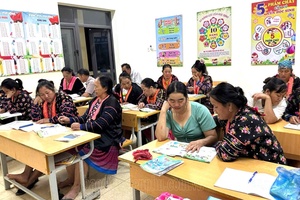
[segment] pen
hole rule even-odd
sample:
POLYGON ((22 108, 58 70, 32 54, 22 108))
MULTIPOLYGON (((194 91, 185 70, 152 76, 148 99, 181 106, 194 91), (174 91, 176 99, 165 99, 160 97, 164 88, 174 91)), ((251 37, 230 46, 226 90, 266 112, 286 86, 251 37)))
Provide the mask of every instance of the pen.
POLYGON ((252 176, 249 180, 248 183, 249 183, 253 180, 254 176, 259 172, 255 171, 252 176))
POLYGON ((40 127, 42 128, 40 129, 51 128, 56 127, 53 125, 51 126, 40 127))
POLYGON ((32 123, 30 124, 24 125, 19 127, 19 129, 31 126, 34 124, 32 123))

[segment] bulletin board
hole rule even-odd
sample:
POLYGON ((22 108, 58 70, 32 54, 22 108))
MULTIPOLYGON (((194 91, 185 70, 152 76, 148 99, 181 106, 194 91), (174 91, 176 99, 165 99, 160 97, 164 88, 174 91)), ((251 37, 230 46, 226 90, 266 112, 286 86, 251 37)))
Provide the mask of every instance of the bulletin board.
POLYGON ((5 10, 0 10, 0 76, 5 76, 25 74, 47 72, 56 71, 61 70, 64 66, 64 62, 59 19, 58 15, 52 14, 46 14, 26 12, 5 10))

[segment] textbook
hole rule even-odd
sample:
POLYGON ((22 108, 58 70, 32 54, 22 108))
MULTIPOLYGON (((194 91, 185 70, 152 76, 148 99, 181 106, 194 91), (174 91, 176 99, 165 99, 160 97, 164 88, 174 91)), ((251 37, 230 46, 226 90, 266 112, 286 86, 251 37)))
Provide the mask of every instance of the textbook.
POLYGON ((2 120, 14 117, 22 116, 22 113, 17 112, 12 114, 9 112, 4 112, 6 113, 1 113, 0 116, 0 120, 2 120))
POLYGON ((129 103, 125 103, 127 104, 122 104, 121 106, 123 111, 130 110, 139 110, 137 105, 129 103))
POLYGON ((285 125, 284 128, 291 129, 300 130, 300 124, 293 124, 289 123, 285 125))
POLYGON ((192 152, 188 152, 185 150, 188 144, 189 143, 174 141, 170 141, 165 144, 153 150, 153 152, 170 156, 179 156, 190 159, 203 162, 207 162, 207 163, 211 162, 214 157, 216 156, 216 152, 215 148, 211 147, 207 147, 205 146, 201 147, 199 151, 192 152))
POLYGON ((79 132, 81 133, 73 133, 63 136, 59 138, 55 139, 56 141, 67 142, 71 141, 81 136, 85 135, 85 133, 83 132, 79 132))
POLYGON ((148 161, 140 165, 141 168, 146 171, 155 175, 160 176, 164 174, 178 166, 182 164, 184 162, 181 160, 172 158, 165 155, 158 156, 158 157, 148 161))
POLYGON ((270 194, 270 190, 276 178, 277 177, 264 173, 260 173, 256 171, 255 172, 251 172, 229 168, 226 168, 218 179, 214 185, 214 186, 227 189, 244 193, 263 197, 267 199, 272 199, 270 200, 276 199, 270 194))
POLYGON ((59 124, 55 124, 51 125, 48 125, 50 126, 44 125, 34 130, 39 136, 43 138, 55 135, 64 133, 67 129, 67 128, 59 124))
POLYGON ((5 125, 6 126, 12 129, 21 130, 27 132, 28 132, 32 131, 35 123, 31 121, 26 121, 27 120, 23 121, 14 121, 5 125))
POLYGON ((156 111, 156 110, 149 108, 142 108, 138 110, 142 112, 147 112, 147 113, 156 111))

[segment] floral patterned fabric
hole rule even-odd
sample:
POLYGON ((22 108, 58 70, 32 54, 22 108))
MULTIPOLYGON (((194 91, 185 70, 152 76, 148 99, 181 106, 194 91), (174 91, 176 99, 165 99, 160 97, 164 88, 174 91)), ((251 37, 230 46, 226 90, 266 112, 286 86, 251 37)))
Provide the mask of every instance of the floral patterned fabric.
POLYGON ((0 104, 0 108, 4 108, 6 113, 8 111, 11 113, 19 112, 23 114, 17 118, 20 120, 31 120, 31 110, 33 103, 33 101, 30 95, 30 93, 25 90, 21 90, 17 97, 16 96, 14 100, 11 99, 13 98, 6 98, 6 95, 2 96, 1 99, 0 104))
MULTIPOLYGON (((207 75, 208 74, 203 74, 204 78, 204 79, 201 83, 200 80, 197 84, 197 88, 198 86, 199 88, 198 94, 202 94, 206 95, 206 98, 202 98, 200 101, 200 103, 206 106, 209 110, 212 115, 214 113, 212 104, 210 102, 209 97, 209 93, 212 89, 213 83, 211 76, 207 75)), ((194 80, 191 78, 190 78, 187 84, 187 87, 194 87, 194 80)), ((188 92, 191 93, 195 93, 193 92, 188 92)))
MULTIPOLYGON (((162 88, 166 91, 167 88, 164 88, 163 85, 163 75, 159 77, 157 81, 157 82, 160 87, 161 88, 162 88)), ((170 84, 175 81, 179 81, 177 77, 176 76, 172 74, 171 76, 171 80, 169 84, 170 84)))
POLYGON ((287 101, 287 106, 284 113, 283 114, 282 119, 286 120, 284 121, 289 121, 292 116, 299 116, 299 112, 300 94, 300 88, 296 90, 295 90, 289 97, 287 101))
MULTIPOLYGON (((72 98, 66 94, 61 92, 57 93, 56 94, 56 113, 57 115, 49 119, 50 122, 53 123, 59 123, 58 118, 60 116, 74 117, 78 115, 77 110, 77 109, 74 104, 72 98)), ((43 113, 43 106, 41 105, 33 104, 31 112, 32 119, 33 121, 37 121, 44 118, 43 113)))
POLYGON ((147 98, 144 94, 142 95, 140 101, 139 99, 139 103, 142 102, 144 103, 146 108, 150 108, 156 110, 161 110, 163 104, 166 99, 166 94, 164 90, 162 89, 158 89, 160 90, 157 95, 155 103, 153 104, 148 103, 147 98))
MULTIPOLYGON (((246 106, 240 109, 234 118, 234 120, 229 124, 228 131, 224 135, 224 137, 222 141, 217 142, 216 147, 217 155, 224 161, 233 161, 240 157, 247 157, 282 164, 286 164, 286 159, 280 144, 276 138, 272 131, 262 118, 251 108, 246 106)), ((222 127, 225 131, 225 123, 217 123, 217 126, 224 126, 222 127)))

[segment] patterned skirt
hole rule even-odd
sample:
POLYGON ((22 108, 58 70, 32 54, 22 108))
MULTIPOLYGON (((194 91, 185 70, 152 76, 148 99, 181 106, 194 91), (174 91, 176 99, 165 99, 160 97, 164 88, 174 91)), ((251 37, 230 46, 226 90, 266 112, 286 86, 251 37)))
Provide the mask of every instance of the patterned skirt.
MULTIPOLYGON (((87 159, 83 160, 90 166, 96 170, 102 173, 107 174, 115 174, 117 173, 118 163, 119 149, 115 146, 111 146, 108 152, 105 152, 95 148, 91 155, 87 159)), ((85 145, 79 152, 80 155, 82 156, 88 153, 90 149, 89 150, 89 145, 85 145)))

